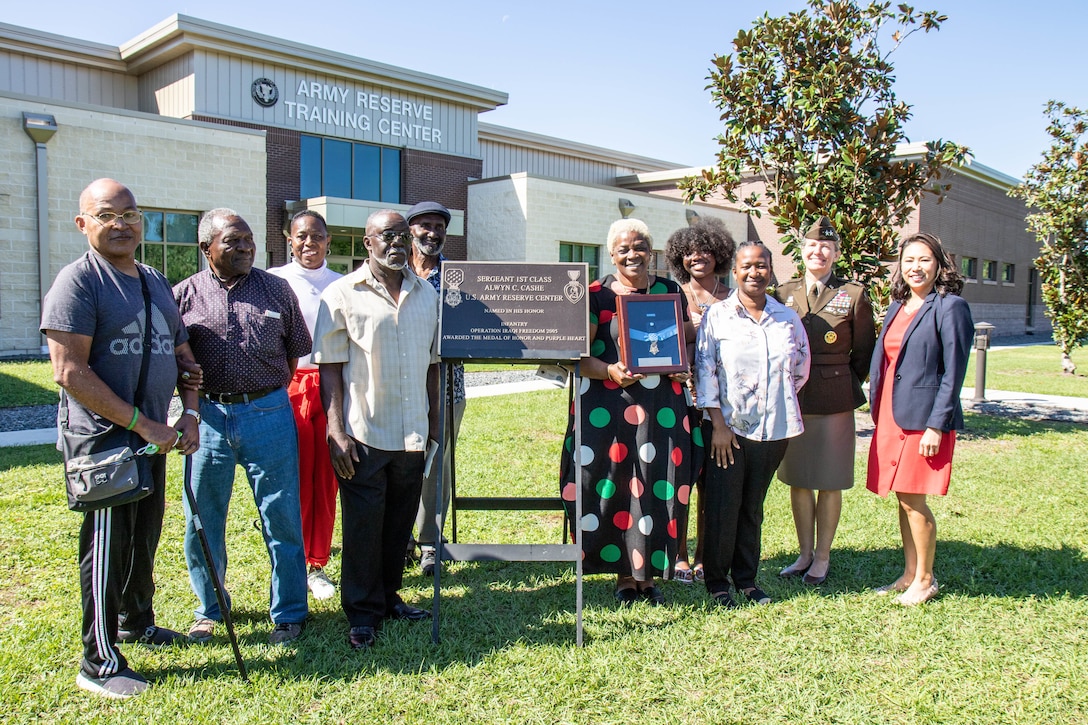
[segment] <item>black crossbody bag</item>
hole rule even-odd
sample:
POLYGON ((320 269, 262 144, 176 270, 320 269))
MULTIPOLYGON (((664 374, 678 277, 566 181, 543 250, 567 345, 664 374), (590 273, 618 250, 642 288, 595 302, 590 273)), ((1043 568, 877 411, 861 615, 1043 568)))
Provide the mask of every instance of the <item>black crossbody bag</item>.
MULTIPOLYGON (((68 426, 67 396, 64 396, 60 412, 59 445, 65 461, 65 476, 69 509, 84 512, 122 505, 137 501, 151 494, 154 486, 151 475, 140 476, 141 463, 133 445, 139 446, 139 438, 132 432, 116 424, 96 433, 83 433, 71 430, 68 426)), ((145 318, 141 366, 133 404, 138 408, 143 401, 150 360, 152 320, 150 293, 143 271, 139 270, 144 302, 145 318)))

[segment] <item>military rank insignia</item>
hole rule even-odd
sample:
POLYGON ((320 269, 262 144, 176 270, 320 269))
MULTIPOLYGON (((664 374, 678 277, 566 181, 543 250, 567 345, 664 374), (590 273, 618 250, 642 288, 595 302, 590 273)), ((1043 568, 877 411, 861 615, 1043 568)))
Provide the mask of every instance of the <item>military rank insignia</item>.
POLYGON ((834 298, 826 305, 825 309, 832 314, 842 316, 848 314, 851 305, 849 293, 845 289, 836 294, 834 298))

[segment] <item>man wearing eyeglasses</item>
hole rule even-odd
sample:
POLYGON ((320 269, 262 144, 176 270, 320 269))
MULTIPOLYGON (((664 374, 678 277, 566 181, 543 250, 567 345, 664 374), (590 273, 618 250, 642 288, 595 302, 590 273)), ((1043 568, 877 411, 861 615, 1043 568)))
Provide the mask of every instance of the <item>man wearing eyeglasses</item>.
MULTIPOLYGON (((88 239, 90 250, 60 271, 44 302, 41 329, 47 338, 55 381, 62 387, 58 423, 63 433, 94 434, 113 428, 132 430, 129 446, 135 451, 143 440, 157 445, 163 453, 175 449, 191 454, 199 445, 196 390, 186 389, 178 375, 178 359, 187 363, 188 379, 198 383, 201 378, 167 280, 157 270, 137 262, 134 253, 142 238, 142 217, 131 190, 111 179, 98 179, 81 192, 75 225, 88 239), (185 412, 172 427, 166 421, 174 387, 180 388, 185 412), (144 339, 150 340, 144 375, 144 339)), ((139 457, 138 476, 153 483, 153 493, 135 502, 84 513, 79 539, 83 656, 77 686, 110 699, 125 699, 144 692, 148 681, 129 667, 116 642, 162 647, 184 638, 179 633, 155 625, 153 568, 164 514, 166 455, 139 457)))
MULTIPOLYGON (((193 460, 193 492, 218 573, 226 581, 226 519, 237 465, 244 468, 260 518, 262 531, 271 564, 270 614, 274 627, 267 640, 274 645, 285 645, 300 636, 308 613, 306 570, 300 510, 296 429, 286 386, 291 381, 298 359, 311 351, 311 339, 297 299, 286 281, 252 266, 257 247, 249 224, 233 210, 220 208, 205 212, 198 227, 198 243, 208 262, 208 268, 175 285, 174 292, 197 361, 203 366, 203 380, 200 404, 202 448, 193 460)), ((222 616, 187 501, 185 552, 192 589, 200 602, 188 637, 195 642, 208 642, 222 616)))
POLYGON ((319 364, 322 401, 328 419, 328 442, 332 463, 340 484, 343 538, 341 602, 349 623, 349 645, 355 650, 371 646, 384 619, 424 620, 430 612, 405 604, 398 592, 402 584, 404 555, 420 496, 428 441, 437 441, 438 356, 437 351, 438 292, 409 268, 410 233, 403 215, 384 209, 368 218, 364 243, 370 255, 362 267, 331 284, 322 295, 314 337, 314 361, 319 364))

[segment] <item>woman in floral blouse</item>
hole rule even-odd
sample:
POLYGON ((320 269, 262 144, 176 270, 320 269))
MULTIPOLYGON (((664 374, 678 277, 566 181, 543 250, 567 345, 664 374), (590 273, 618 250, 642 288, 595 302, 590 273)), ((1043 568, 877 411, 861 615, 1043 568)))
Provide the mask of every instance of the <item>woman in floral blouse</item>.
POLYGON ((763 503, 771 480, 784 455, 789 438, 799 435, 804 430, 796 393, 807 380, 810 362, 807 337, 798 314, 765 293, 771 276, 771 254, 761 241, 738 244, 733 269, 737 288, 728 298, 711 306, 704 317, 698 333, 695 373, 698 407, 706 411, 710 419, 710 446, 705 491, 706 508, 704 557, 705 579, 708 592, 723 608, 737 607, 730 590, 730 581, 751 603, 768 604, 772 599, 755 584, 760 554, 763 503))

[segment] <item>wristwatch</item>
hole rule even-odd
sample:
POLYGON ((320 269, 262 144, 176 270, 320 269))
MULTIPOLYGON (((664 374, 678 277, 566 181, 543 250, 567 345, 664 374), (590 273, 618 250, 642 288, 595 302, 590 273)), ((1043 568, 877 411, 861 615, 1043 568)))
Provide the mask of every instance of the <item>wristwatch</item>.
POLYGON ((186 408, 183 413, 183 415, 187 414, 193 416, 198 424, 200 423, 202 419, 199 411, 191 408, 186 408))

